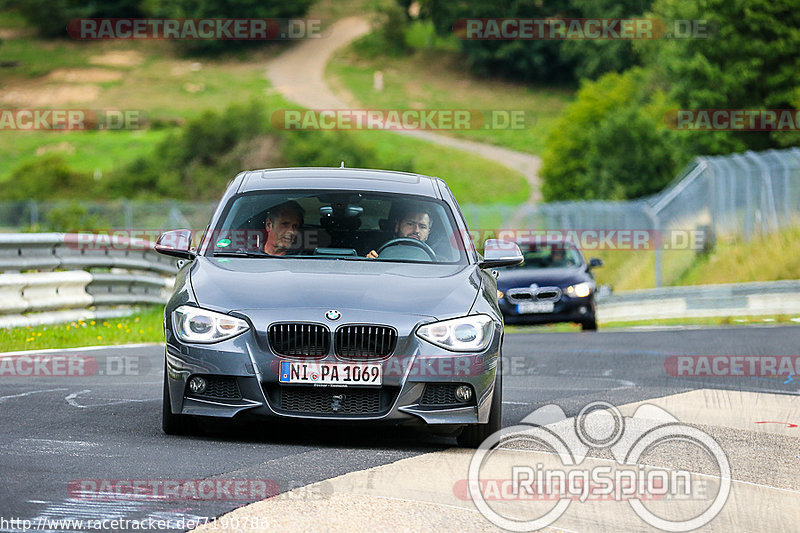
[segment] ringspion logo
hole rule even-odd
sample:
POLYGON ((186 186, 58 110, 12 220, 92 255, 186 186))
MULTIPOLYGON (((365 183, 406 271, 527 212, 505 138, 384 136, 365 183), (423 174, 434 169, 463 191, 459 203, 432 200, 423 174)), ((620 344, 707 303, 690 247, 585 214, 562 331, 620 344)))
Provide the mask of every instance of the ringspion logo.
MULTIPOLYGON (((697 428, 683 424, 662 408, 647 403, 638 407, 632 417, 623 417, 617 408, 607 402, 597 401, 584 406, 573 421, 556 404, 541 407, 523 419, 519 425, 505 428, 489 436, 474 453, 469 466, 466 487, 469 497, 481 514, 498 527, 517 532, 535 531, 551 525, 562 516, 573 502, 600 501, 627 502, 636 515, 649 525, 666 531, 688 532, 708 524, 719 514, 727 501, 731 487, 730 465, 723 449, 711 436, 697 428), (718 474, 699 477, 683 469, 652 466, 648 454, 670 446, 678 446, 681 454, 686 456, 688 447, 712 461, 718 474), (489 501, 525 501, 529 519, 512 516, 510 507, 489 505, 489 501), (584 461, 592 449, 607 449, 614 459, 613 464, 584 461), (515 449, 525 443, 548 449, 546 454, 514 454, 515 449), (664 503, 674 511, 663 516, 664 503), (654 512, 653 502, 658 502, 659 512, 654 512)), ((455 484, 453 490, 457 497, 464 495, 464 481, 455 484)))

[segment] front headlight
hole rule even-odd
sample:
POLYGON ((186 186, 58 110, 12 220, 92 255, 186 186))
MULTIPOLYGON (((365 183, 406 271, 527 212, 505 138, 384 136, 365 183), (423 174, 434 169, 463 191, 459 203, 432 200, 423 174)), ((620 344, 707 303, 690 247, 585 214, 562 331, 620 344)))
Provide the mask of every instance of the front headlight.
POLYGON ((195 343, 212 343, 231 338, 247 330, 249 326, 247 322, 238 318, 204 309, 187 305, 182 305, 173 311, 173 329, 176 335, 181 341, 195 343))
POLYGON ((427 324, 420 327, 417 331, 417 336, 435 345, 451 351, 457 351, 472 352, 485 350, 492 340, 493 330, 493 321, 490 316, 479 314, 427 324))
POLYGON ((590 295, 592 291, 592 285, 587 282, 583 282, 568 287, 567 292, 568 296, 575 298, 576 297, 586 297, 590 295))

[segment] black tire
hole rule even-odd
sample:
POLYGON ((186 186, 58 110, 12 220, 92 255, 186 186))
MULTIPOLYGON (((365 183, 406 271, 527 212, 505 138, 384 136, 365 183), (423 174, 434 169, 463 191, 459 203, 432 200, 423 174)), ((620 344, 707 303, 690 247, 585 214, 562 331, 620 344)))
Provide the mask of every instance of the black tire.
POLYGON ((477 448, 488 437, 502 428, 502 370, 500 364, 500 358, 498 358, 498 363, 497 372, 495 380, 495 388, 491 404, 489 422, 485 424, 476 424, 464 426, 461 432, 457 438, 457 442, 459 446, 467 448, 477 448))
POLYGON ((168 377, 165 369, 163 384, 162 413, 162 429, 165 434, 172 435, 183 435, 191 433, 191 420, 186 415, 174 414, 171 409, 171 403, 168 386, 168 377))
POLYGON ((598 328, 597 324, 596 319, 593 315, 591 319, 581 322, 581 325, 582 331, 596 331, 598 328))

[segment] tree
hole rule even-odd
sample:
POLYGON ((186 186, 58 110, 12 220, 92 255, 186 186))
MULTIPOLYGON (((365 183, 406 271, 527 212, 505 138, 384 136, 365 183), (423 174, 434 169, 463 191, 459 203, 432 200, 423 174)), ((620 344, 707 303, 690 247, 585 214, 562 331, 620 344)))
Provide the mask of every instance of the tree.
MULTIPOLYGON (((670 87, 669 95, 684 109, 788 109, 800 99, 797 92, 800 68, 800 10, 796 0, 655 0, 651 15, 667 21, 692 19, 706 21, 711 29, 709 38, 697 38, 662 40, 638 43, 637 47, 643 55, 644 61, 670 87)), ((747 149, 760 150, 791 143, 797 134, 782 132, 765 133, 745 132, 692 132, 690 140, 692 150, 698 153, 723 154, 747 149)))
POLYGON ((642 68, 634 68, 622 74, 610 73, 593 82, 585 82, 577 94, 576 101, 569 105, 551 130, 543 157, 542 177, 544 198, 548 201, 580 199, 629 199, 657 192, 670 182, 683 165, 692 157, 682 149, 684 133, 668 129, 664 121, 665 112, 673 107, 664 90, 653 83, 650 74, 642 68))

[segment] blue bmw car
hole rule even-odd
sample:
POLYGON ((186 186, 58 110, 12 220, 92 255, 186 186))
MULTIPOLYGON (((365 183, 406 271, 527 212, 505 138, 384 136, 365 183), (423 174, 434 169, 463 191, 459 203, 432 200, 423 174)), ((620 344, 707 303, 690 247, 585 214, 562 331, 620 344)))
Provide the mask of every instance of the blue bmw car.
POLYGON ((601 259, 592 259, 587 262, 579 250, 573 243, 559 239, 548 239, 541 242, 520 243, 525 261, 520 265, 506 267, 499 270, 498 284, 500 308, 507 324, 540 324, 570 322, 580 324, 583 330, 596 330, 595 280, 591 270, 603 265, 601 259))

